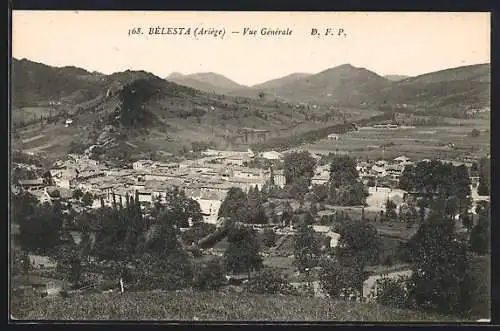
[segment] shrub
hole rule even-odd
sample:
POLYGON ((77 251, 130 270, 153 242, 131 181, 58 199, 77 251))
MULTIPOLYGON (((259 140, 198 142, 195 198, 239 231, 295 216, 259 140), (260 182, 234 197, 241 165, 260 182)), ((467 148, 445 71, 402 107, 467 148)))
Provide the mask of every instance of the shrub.
POLYGON ((411 306, 410 299, 410 286, 411 288, 410 278, 406 276, 400 276, 397 278, 392 278, 384 276, 377 280, 370 296, 376 303, 394 308, 399 309, 409 308, 411 306))
POLYGON ((247 290, 252 293, 267 294, 280 294, 293 295, 297 294, 297 293, 294 287, 286 282, 279 274, 271 269, 265 269, 264 271, 249 281, 246 285, 247 290))
POLYGON ((271 229, 265 229, 263 232, 262 239, 263 243, 268 247, 273 247, 276 242, 276 233, 271 229))
POLYGON ((313 283, 305 282, 299 285, 297 289, 298 294, 308 297, 314 297, 315 295, 314 286, 311 284, 313 283))
POLYGON ((213 259, 207 263, 200 266, 195 270, 195 274, 193 284, 193 288, 200 290, 213 290, 218 289, 225 284, 224 271, 222 262, 217 259, 213 259))
POLYGON ((352 295, 361 295, 359 292, 366 277, 365 273, 352 267, 340 265, 338 262, 329 261, 324 264, 322 273, 320 275, 320 284, 324 292, 326 293, 331 297, 343 297, 345 299, 352 295))
POLYGON ((81 189, 75 189, 73 192, 72 196, 73 198, 78 200, 78 199, 82 198, 84 194, 81 189))
POLYGON ((166 256, 162 257, 146 254, 141 258, 139 267, 136 269, 139 271, 137 276, 136 287, 142 290, 162 289, 167 290, 176 290, 188 287, 192 285, 193 275, 193 266, 187 256, 184 252, 176 252, 166 256))
POLYGON ((81 198, 83 203, 88 206, 91 206, 93 202, 94 198, 94 197, 90 192, 86 192, 81 198))

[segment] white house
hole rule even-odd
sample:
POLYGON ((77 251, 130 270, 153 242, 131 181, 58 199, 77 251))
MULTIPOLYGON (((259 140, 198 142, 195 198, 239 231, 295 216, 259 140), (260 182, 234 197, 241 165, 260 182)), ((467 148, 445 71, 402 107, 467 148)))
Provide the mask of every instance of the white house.
POLYGON ((411 158, 404 156, 400 156, 394 159, 394 161, 395 163, 400 164, 405 163, 411 160, 409 159, 411 158))
POLYGON ((73 120, 71 119, 67 119, 65 122, 65 126, 68 127, 73 123, 73 120))
POLYGON ((328 140, 331 140, 336 141, 340 139, 340 136, 337 134, 329 134, 328 136, 328 140))
POLYGON ((276 151, 266 151, 268 152, 263 152, 261 155, 262 158, 270 160, 278 160, 282 159, 283 155, 283 154, 276 151))

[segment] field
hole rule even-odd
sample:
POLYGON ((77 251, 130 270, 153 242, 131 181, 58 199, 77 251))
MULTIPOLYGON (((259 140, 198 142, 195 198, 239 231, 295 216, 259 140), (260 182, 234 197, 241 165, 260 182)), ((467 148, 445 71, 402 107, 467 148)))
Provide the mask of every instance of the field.
POLYGON ((489 153, 490 145, 490 116, 486 114, 479 118, 467 120, 451 119, 446 119, 447 125, 428 127, 402 127, 395 129, 384 129, 369 127, 362 127, 358 132, 351 132, 341 135, 341 139, 334 141, 324 139, 312 144, 303 145, 296 149, 306 149, 313 153, 326 154, 330 152, 347 153, 363 159, 391 159, 403 155, 416 159, 434 158, 455 159, 466 156, 489 153), (480 131, 479 137, 472 137, 471 133, 474 128, 480 131), (455 145, 455 149, 448 147, 450 143, 455 145))
POLYGON ((95 294, 81 297, 41 299, 24 302, 22 306, 12 306, 12 314, 16 319, 39 320, 49 319, 54 320, 136 320, 213 321, 402 321, 406 322, 419 321, 435 322, 440 321, 458 321, 454 318, 407 310, 399 310, 376 305, 326 299, 289 296, 258 295, 245 293, 219 292, 195 292, 188 289, 177 292, 165 292, 161 291, 95 294))
POLYGON ((35 121, 39 120, 42 115, 45 118, 51 115, 55 115, 57 111, 52 107, 22 107, 24 108, 13 109, 11 115, 12 113, 12 122, 14 126, 18 125, 24 122, 24 123, 35 120, 35 121))

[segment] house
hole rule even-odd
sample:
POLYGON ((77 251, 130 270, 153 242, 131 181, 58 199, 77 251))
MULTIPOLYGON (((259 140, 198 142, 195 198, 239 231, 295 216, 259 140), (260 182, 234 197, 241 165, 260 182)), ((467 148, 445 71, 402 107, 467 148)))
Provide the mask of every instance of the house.
POLYGON ((375 176, 378 177, 385 177, 386 175, 386 171, 385 166, 374 165, 371 169, 370 172, 370 174, 375 176))
POLYGON ((68 127, 73 123, 73 120, 71 119, 67 119, 65 122, 65 126, 68 127))
POLYGON ((283 188, 285 185, 286 181, 283 170, 273 170, 272 172, 268 172, 267 175, 267 180, 270 180, 272 175, 274 181, 274 185, 279 186, 277 187, 283 188))
POLYGON ((280 160, 283 158, 283 154, 276 151, 266 151, 268 152, 263 152, 261 155, 262 158, 269 160, 280 160))
POLYGON ((327 140, 331 140, 336 141, 340 139, 340 136, 337 134, 329 134, 327 138, 329 139, 327 140))
POLYGON ((19 186, 24 190, 30 191, 42 189, 45 185, 44 181, 41 177, 37 179, 23 180, 19 180, 19 186))
POLYGON ((330 231, 326 233, 326 236, 330 237, 330 246, 331 248, 336 247, 338 246, 340 238, 340 234, 337 233, 332 231, 330 231))
POLYGON ((394 159, 394 163, 399 164, 405 163, 411 160, 409 159, 411 158, 404 156, 400 156, 394 159))
POLYGON ((46 186, 45 191, 52 200, 57 200, 61 199, 62 200, 66 200, 72 198, 72 191, 69 189, 67 189, 59 187, 51 186, 52 187, 47 187, 46 186))
POLYGON ((328 182, 330 176, 328 172, 318 172, 320 173, 316 173, 312 178, 311 183, 314 185, 320 185, 324 184, 328 182))
POLYGON ((134 162, 133 162, 132 166, 134 170, 140 170, 144 169, 148 167, 152 167, 154 163, 153 161, 149 160, 139 160, 134 162))
POLYGON ((233 177, 236 179, 264 179, 264 171, 261 169, 244 168, 240 169, 235 169, 233 172, 233 177))
POLYGON ((404 170, 404 166, 400 164, 396 164, 394 165, 388 165, 385 170, 386 170, 386 174, 392 178, 393 179, 398 180, 399 178, 402 174, 404 170))
POLYGON ((265 183, 265 179, 263 178, 241 178, 235 177, 228 180, 228 184, 232 186, 241 188, 244 192, 248 192, 251 187, 254 188, 257 186, 259 190, 261 190, 265 183))
POLYGON ((217 223, 219 209, 226 195, 222 192, 214 191, 204 191, 206 192, 197 191, 199 195, 192 197, 192 198, 199 203, 203 216, 205 222, 215 224, 217 223))
POLYGON ((234 155, 236 156, 230 156, 223 159, 224 164, 229 165, 235 165, 242 166, 250 159, 247 157, 240 156, 234 155))

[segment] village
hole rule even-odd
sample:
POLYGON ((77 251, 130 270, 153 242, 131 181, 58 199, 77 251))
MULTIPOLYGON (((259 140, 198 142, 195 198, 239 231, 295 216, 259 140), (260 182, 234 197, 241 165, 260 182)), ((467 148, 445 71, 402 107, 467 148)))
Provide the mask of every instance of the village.
MULTIPOLYGON (((285 188, 285 177, 283 171, 283 160, 286 153, 271 151, 259 153, 211 150, 202 151, 198 159, 167 163, 143 159, 134 162, 126 169, 109 167, 84 155, 69 154, 67 159, 58 161, 39 178, 19 181, 11 186, 13 192, 28 192, 40 202, 50 204, 57 200, 61 202, 70 203, 72 209, 78 213, 85 209, 96 209, 126 200, 130 196, 137 196, 143 210, 156 201, 162 201, 167 191, 175 187, 184 191, 187 197, 198 202, 205 223, 213 224, 219 229, 224 226, 219 216, 219 210, 229 190, 235 187, 246 193, 256 188, 260 190, 269 182, 280 188, 285 188), (75 190, 87 196, 87 204, 71 203, 75 198, 75 190), (257 160, 269 162, 270 168, 248 167, 257 160)), ((358 160, 356 167, 360 181, 369 189, 365 206, 348 207, 324 205, 315 213, 312 228, 317 233, 326 237, 331 248, 338 246, 340 235, 334 231, 333 216, 341 214, 372 215, 376 221, 381 212, 385 212, 388 200, 394 203, 398 212, 403 209, 413 193, 398 188, 399 179, 406 167, 419 162, 401 155, 393 160, 358 160)), ((298 229, 296 224, 248 224, 259 232, 271 228, 280 238, 268 251, 262 253, 265 265, 279 266, 285 273, 293 286, 301 286, 300 272, 292 272, 293 250, 293 238, 298 229)), ((364 296, 368 296, 377 279, 385 272, 394 277, 411 273, 407 264, 400 264, 395 266, 373 267, 372 274, 365 282, 364 296)), ((397 242, 410 237, 419 228, 385 224, 377 227, 379 234, 397 242)), ((312 154, 317 163, 311 182, 311 187, 328 183, 330 178, 330 164, 321 161, 325 156, 312 154)), ((465 164, 471 174, 471 190, 474 203, 470 209, 471 214, 475 213, 476 202, 490 199, 477 194, 479 177, 470 171, 471 164, 442 160, 457 165, 465 164)), ((278 205, 288 204, 295 213, 303 213, 304 205, 293 199, 272 199, 271 203, 278 205)), ((227 247, 227 239, 203 250, 203 254, 221 256, 227 247)), ((53 264, 45 256, 30 255, 31 263, 43 269, 53 264)), ((323 296, 317 277, 313 282, 316 295, 323 296)), ((78 244, 80 237, 79 231, 71 231, 74 241, 78 244)), ((457 214, 457 231, 466 231, 457 214)), ((34 166, 15 164, 14 168, 29 168, 34 166)), ((277 208, 277 216, 282 216, 284 208, 277 208)), ((243 281, 247 276, 232 277, 243 281)), ((57 294, 60 289, 52 291, 57 294)))

